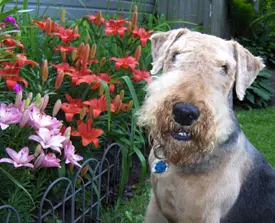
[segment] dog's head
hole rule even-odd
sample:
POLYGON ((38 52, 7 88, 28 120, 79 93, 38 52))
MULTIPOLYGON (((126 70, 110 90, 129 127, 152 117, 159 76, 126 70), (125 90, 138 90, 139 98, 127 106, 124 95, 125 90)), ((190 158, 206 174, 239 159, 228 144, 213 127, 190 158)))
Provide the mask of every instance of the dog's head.
POLYGON ((231 94, 234 83, 237 96, 241 101, 244 97, 246 88, 250 86, 259 72, 264 66, 261 59, 253 56, 250 52, 234 41, 226 41, 216 37, 195 32, 190 31, 187 29, 179 29, 166 32, 157 33, 151 36, 152 45, 153 67, 151 71, 153 75, 158 73, 162 70, 161 75, 157 76, 148 87, 146 100, 143 106, 139 112, 139 125, 148 127, 153 143, 153 148, 159 149, 160 153, 171 162, 178 165, 191 164, 195 161, 200 158, 202 154, 208 153, 214 149, 216 144, 226 141, 228 137, 234 130, 234 121, 232 120, 231 103, 231 94))

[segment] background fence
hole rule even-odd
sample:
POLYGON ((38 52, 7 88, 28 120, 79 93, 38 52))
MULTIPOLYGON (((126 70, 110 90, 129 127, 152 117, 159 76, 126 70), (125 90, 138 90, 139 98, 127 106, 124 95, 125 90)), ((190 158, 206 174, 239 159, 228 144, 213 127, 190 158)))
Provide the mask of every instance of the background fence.
MULTIPOLYGON (((119 145, 115 143, 113 143, 105 149, 102 159, 98 160, 93 158, 85 161, 72 179, 64 177, 59 178, 52 182, 44 193, 40 202, 39 206, 30 220, 26 221, 29 223, 34 222, 40 223, 44 222, 51 223, 61 222, 65 223, 86 222, 100 222, 100 206, 116 202, 118 197, 121 177, 121 149, 119 145), (87 174, 83 175, 83 170, 87 170, 87 174)), ((19 213, 12 207, 7 205, 0 206, 0 223, 19 223, 21 222, 19 213)))

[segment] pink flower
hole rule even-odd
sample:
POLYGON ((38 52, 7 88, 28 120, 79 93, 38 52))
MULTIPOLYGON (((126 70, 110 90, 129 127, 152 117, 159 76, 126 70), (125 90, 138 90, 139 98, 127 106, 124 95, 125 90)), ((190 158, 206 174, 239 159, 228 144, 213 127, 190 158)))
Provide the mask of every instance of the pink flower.
POLYGON ((30 122, 30 123, 33 127, 37 129, 42 128, 46 128, 50 130, 59 129, 60 129, 62 125, 61 121, 57 120, 57 119, 52 117, 48 115, 42 114, 38 108, 34 107, 33 107, 32 111, 29 112, 30 122))
POLYGON ((145 70, 134 70, 133 73, 133 80, 134 82, 138 82, 144 80, 149 84, 151 82, 151 78, 150 73, 145 70))
POLYGON ((19 110, 12 105, 10 105, 0 104, 0 129, 4 130, 9 127, 10 124, 15 124, 19 123, 21 118, 22 114, 19 110))
POLYGON ((77 166, 81 167, 81 165, 77 162, 84 159, 83 158, 83 157, 79 155, 75 154, 75 147, 73 146, 71 140, 64 148, 64 154, 65 162, 66 164, 71 163, 77 166))
POLYGON ((42 151, 41 149, 40 154, 36 160, 34 164, 34 167, 37 168, 41 166, 42 167, 56 167, 61 168, 60 163, 61 160, 57 158, 56 158, 55 154, 51 153, 48 153, 46 156, 43 150, 42 151))
POLYGON ((53 150, 58 152, 61 153, 60 147, 61 148, 63 147, 62 144, 62 143, 66 138, 66 137, 59 135, 61 134, 56 135, 48 129, 46 128, 40 128, 36 133, 38 134, 29 136, 29 139, 39 142, 41 146, 45 149, 50 148, 53 150))
POLYGON ((6 153, 7 151, 8 155, 13 159, 5 158, 0 159, 0 163, 2 163, 4 162, 13 164, 15 168, 17 168, 22 166, 31 167, 29 168, 34 168, 33 164, 29 163, 31 161, 34 159, 34 155, 27 156, 29 155, 29 148, 27 147, 23 147, 18 153, 15 151, 9 148, 6 148, 6 153))

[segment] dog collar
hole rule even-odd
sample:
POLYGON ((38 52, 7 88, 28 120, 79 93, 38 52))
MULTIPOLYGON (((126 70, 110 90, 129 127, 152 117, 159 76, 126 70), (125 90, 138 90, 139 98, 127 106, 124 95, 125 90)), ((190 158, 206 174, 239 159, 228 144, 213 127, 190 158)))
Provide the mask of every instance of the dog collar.
POLYGON ((167 171, 168 167, 168 165, 165 161, 161 160, 156 160, 158 161, 154 161, 152 165, 152 172, 155 173, 162 173, 166 171, 167 171))

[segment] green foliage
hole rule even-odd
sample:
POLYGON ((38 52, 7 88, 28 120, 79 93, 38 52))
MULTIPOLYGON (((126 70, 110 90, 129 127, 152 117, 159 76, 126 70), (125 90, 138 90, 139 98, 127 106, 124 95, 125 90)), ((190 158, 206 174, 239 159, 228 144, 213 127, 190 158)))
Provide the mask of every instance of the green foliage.
POLYGON ((247 0, 230 0, 229 3, 229 16, 231 24, 231 33, 234 37, 237 36, 246 36, 249 34, 248 29, 249 25, 253 20, 254 19, 256 14, 252 4, 247 0))
POLYGON ((245 101, 240 102, 236 97, 235 99, 235 103, 236 105, 241 107, 250 109, 253 108, 258 108, 267 107, 270 100, 274 91, 272 88, 270 78, 272 75, 271 71, 267 70, 269 69, 263 69, 258 75, 256 79, 250 87, 246 90, 246 94, 244 100, 245 101))

